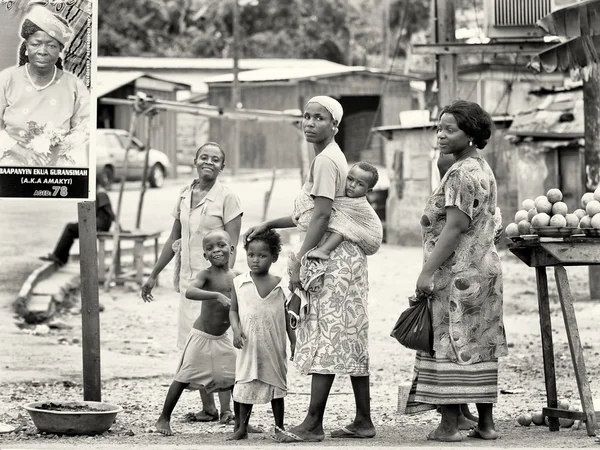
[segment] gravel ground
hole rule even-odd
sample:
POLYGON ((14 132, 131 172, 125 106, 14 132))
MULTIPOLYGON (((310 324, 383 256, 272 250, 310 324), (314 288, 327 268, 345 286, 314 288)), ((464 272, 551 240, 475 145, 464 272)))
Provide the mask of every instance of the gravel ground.
MULTIPOLYGON (((224 437, 233 430, 231 426, 188 422, 186 413, 199 410, 198 393, 184 393, 174 413, 172 424, 176 435, 169 439, 153 433, 152 427, 159 413, 170 382, 170 375, 147 377, 142 370, 137 377, 103 379, 101 400, 124 407, 109 431, 98 437, 69 437, 38 433, 21 405, 30 402, 44 400, 82 400, 82 379, 77 377, 54 382, 6 383, 0 391, 0 422, 16 424, 23 420, 26 426, 20 432, 2 435, 0 442, 13 448, 34 443, 59 447, 75 445, 96 448, 116 444, 144 448, 155 445, 225 444, 224 437)), ((410 381, 414 354, 389 337, 389 333, 412 291, 420 265, 420 249, 384 246, 378 254, 370 258, 371 389, 373 417, 378 431, 377 439, 365 441, 327 439, 318 446, 427 446, 425 436, 437 423, 439 417, 434 411, 414 416, 396 415, 398 385, 410 381)), ((515 420, 521 413, 539 411, 546 404, 534 273, 508 253, 502 252, 505 287, 505 317, 510 353, 500 364, 499 401, 494 412, 501 439, 495 442, 468 439, 454 446, 517 447, 566 447, 579 448, 596 446, 593 438, 587 436, 585 429, 562 429, 557 433, 551 433, 544 427, 520 427, 515 420)), ((136 289, 122 287, 100 295, 105 311, 101 313, 102 348, 128 355, 145 356, 149 368, 157 361, 172 361, 173 370, 179 355, 173 347, 176 334, 176 302, 170 286, 171 274, 167 268, 152 304, 143 304, 136 289)), ((589 301, 586 268, 569 269, 581 336, 584 344, 588 375, 594 392, 600 369, 598 334, 595 319, 600 312, 600 305, 589 301)), ((579 406, 578 393, 555 289, 550 286, 559 397, 579 406)), ((330 430, 351 422, 354 405, 349 379, 337 377, 325 414, 325 429, 330 430)), ((294 425, 302 420, 309 401, 310 380, 290 367, 288 385, 290 390, 286 402, 286 424, 294 425)), ((57 340, 51 351, 61 352, 65 345, 78 347, 81 334, 80 315, 69 313, 60 319, 71 328, 50 331, 50 336, 57 340)), ((278 445, 268 438, 272 425, 270 406, 256 406, 250 422, 266 430, 263 435, 252 435, 248 441, 225 445, 278 445)), ((280 273, 284 265, 280 260, 275 271, 280 273)), ((237 267, 243 269, 246 265, 240 258, 237 267)))

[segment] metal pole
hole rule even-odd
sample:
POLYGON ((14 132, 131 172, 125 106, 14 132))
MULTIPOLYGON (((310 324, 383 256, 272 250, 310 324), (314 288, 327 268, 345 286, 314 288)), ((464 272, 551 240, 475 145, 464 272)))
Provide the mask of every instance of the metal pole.
POLYGON ((98 274, 96 215, 96 206, 94 201, 86 201, 78 204, 79 242, 80 248, 81 298, 82 334, 83 384, 83 395, 85 401, 101 401, 101 383, 99 305, 98 274))
MULTIPOLYGON (((239 63, 240 23, 240 18, 238 0, 233 0, 233 40, 232 45, 233 67, 233 79, 231 91, 231 107, 236 110, 240 101, 238 76, 239 72, 239 63)), ((241 161, 240 148, 240 129, 238 121, 232 121, 233 133, 233 157, 232 174, 235 175, 239 169, 241 161)))
POLYGON ((145 146, 146 144, 146 149, 142 180, 141 188, 137 212, 136 222, 135 229, 140 230, 142 210, 145 193, 147 189, 148 168, 149 162, 149 154, 151 147, 151 141, 152 119, 157 112, 153 109, 146 112, 147 122, 146 139, 145 146))

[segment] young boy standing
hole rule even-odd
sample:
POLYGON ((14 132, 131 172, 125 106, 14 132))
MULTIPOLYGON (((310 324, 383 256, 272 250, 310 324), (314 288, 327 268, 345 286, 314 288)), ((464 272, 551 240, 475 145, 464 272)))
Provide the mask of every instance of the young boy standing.
POLYGON ((165 435, 173 435, 170 425, 171 415, 184 389, 197 390, 202 387, 209 393, 217 391, 231 390, 235 382, 236 351, 230 338, 226 333, 230 326, 229 316, 234 274, 229 268, 229 259, 234 250, 228 233, 222 230, 209 232, 203 239, 204 257, 211 263, 210 267, 199 272, 195 280, 186 291, 186 298, 203 302, 200 315, 196 320, 188 336, 178 368, 166 397, 162 412, 155 425, 158 432, 165 435))

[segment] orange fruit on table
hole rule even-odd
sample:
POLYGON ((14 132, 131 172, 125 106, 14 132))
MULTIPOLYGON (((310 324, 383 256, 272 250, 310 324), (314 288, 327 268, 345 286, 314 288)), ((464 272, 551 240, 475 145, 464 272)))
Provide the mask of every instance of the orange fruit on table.
POLYGON ((586 211, 583 209, 580 208, 573 211, 573 214, 577 216, 580 221, 581 219, 581 218, 587 215, 586 211))
POLYGON ((546 196, 540 196, 536 198, 535 203, 535 207, 539 214, 540 213, 552 214, 552 203, 548 200, 546 196))
POLYGON ((531 222, 534 216, 538 214, 537 210, 534 208, 532 208, 528 210, 527 216, 527 220, 530 222, 531 222))
POLYGON ((518 225, 515 223, 510 223, 505 229, 506 236, 510 238, 511 237, 518 237, 520 233, 519 232, 518 225))
POLYGON ((531 234, 531 225, 527 220, 523 220, 518 223, 518 230, 520 235, 526 235, 531 234))
POLYGON ((587 205, 589 202, 594 200, 594 193, 590 192, 586 192, 588 193, 583 194, 581 201, 582 207, 585 209, 587 205))
POLYGON ((534 200, 530 199, 525 199, 522 203, 521 205, 524 210, 528 211, 536 206, 534 200))
POLYGON ((600 213, 600 202, 596 200, 591 200, 586 206, 586 211, 589 216, 592 217, 597 214, 600 213))
POLYGON ((557 227, 565 227, 566 225, 566 217, 560 214, 556 214, 551 217, 550 222, 550 226, 557 227))
POLYGON ((515 217, 515 222, 518 223, 523 220, 528 220, 528 211, 524 210, 520 210, 516 212, 515 217))
POLYGON ((531 222, 532 226, 537 228, 540 227, 549 226, 551 218, 548 214, 544 213, 537 213, 533 218, 531 222))
POLYGON ((595 214, 591 219, 591 221, 590 223, 592 228, 596 229, 600 229, 600 213, 597 213, 599 214, 595 214))
POLYGON ((592 218, 590 216, 586 215, 580 220, 579 224, 579 228, 583 228, 581 229, 588 228, 592 228, 591 224, 591 220, 592 218))
POLYGON ((560 214, 564 216, 568 213, 568 207, 565 202, 559 201, 555 202, 552 206, 552 213, 553 215, 560 214))
POLYGON ((552 203, 555 203, 560 201, 563 199, 563 195, 561 191, 557 188, 553 188, 548 191, 546 195, 547 199, 552 203))

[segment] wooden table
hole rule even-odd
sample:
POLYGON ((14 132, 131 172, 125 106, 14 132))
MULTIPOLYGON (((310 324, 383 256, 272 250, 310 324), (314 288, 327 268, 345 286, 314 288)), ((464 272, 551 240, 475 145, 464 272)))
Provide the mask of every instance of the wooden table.
POLYGON ((559 431, 559 417, 585 421, 588 435, 593 436, 597 428, 597 419, 593 403, 593 399, 586 373, 582 347, 573 304, 573 299, 565 266, 590 265, 600 265, 600 238, 582 237, 572 237, 564 238, 540 238, 518 241, 509 245, 509 250, 530 267, 535 267, 536 275, 541 334, 547 402, 547 407, 542 409, 542 414, 549 419, 549 431, 559 431), (558 408, 553 344, 546 267, 554 267, 555 278, 576 379, 583 412, 562 410, 558 408))
MULTIPOLYGON (((141 287, 144 281, 144 263, 145 243, 149 241, 153 242, 154 263, 158 262, 159 246, 158 240, 162 231, 154 231, 150 232, 139 230, 135 230, 130 232, 119 232, 119 243, 117 249, 112 249, 112 254, 113 258, 117 258, 117 270, 114 282, 119 283, 127 281, 134 281, 141 287), (133 250, 133 267, 128 271, 122 271, 121 262, 121 250, 120 243, 123 241, 133 241, 134 245, 133 250)), ((97 232, 98 239, 99 281, 103 282, 106 275, 106 241, 113 241, 113 232, 97 232)))

